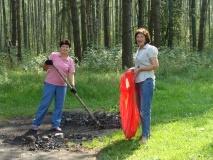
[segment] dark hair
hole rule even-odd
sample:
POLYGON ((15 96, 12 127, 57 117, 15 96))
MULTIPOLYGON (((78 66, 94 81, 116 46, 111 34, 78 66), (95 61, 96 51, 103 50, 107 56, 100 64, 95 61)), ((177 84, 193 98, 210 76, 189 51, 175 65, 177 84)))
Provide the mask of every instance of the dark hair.
POLYGON ((143 28, 138 28, 135 33, 135 44, 137 44, 136 38, 138 34, 143 34, 145 36, 146 40, 145 44, 150 43, 151 43, 151 41, 149 31, 143 28))
POLYGON ((67 46, 71 47, 71 44, 69 40, 65 39, 60 42, 60 47, 63 45, 69 45, 67 46))

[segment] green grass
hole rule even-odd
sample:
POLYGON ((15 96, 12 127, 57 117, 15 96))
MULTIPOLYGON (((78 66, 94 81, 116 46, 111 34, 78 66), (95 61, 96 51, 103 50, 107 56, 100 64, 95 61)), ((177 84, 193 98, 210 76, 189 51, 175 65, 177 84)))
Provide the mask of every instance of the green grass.
MULTIPOLYGON (((151 138, 146 145, 142 145, 139 139, 135 137, 130 140, 126 140, 121 130, 112 134, 97 138, 89 142, 82 143, 86 147, 96 149, 99 153, 99 160, 175 160, 213 160, 213 87, 212 70, 211 69, 199 70, 195 73, 184 73, 180 75, 169 75, 165 78, 156 80, 156 87, 153 100, 152 111, 151 138)), ((34 116, 40 101, 42 94, 43 82, 45 75, 44 73, 9 72, 7 76, 9 80, 0 84, 1 91, 0 96, 0 118, 8 118, 16 116, 34 116)), ((76 87, 79 95, 86 105, 93 110, 102 109, 109 111, 118 110, 119 104, 119 85, 121 73, 113 73, 85 71, 78 69, 75 75, 76 79, 76 87)), ((65 105, 65 109, 78 108, 82 107, 76 98, 68 90, 65 105)), ((141 132, 141 126, 136 133, 138 136, 141 132)))
MULTIPOLYGON (((34 116, 42 96, 43 82, 45 78, 45 72, 40 73, 30 72, 19 72, 9 72, 7 75, 8 80, 4 83, 0 83, 1 92, 0 95, 0 118, 8 118, 16 116, 34 116)), ((77 92, 80 97, 87 107, 93 110, 101 109, 108 110, 118 110, 119 94, 119 89, 120 73, 97 73, 81 71, 77 71, 75 75, 75 80, 77 92)), ((64 109, 77 108, 83 108, 83 107, 76 98, 69 90, 68 87, 67 94, 64 109)), ((50 108, 50 112, 53 108, 53 101, 50 108)))
MULTIPOLYGON (((160 79, 156 81, 156 88, 154 96, 152 112, 152 119, 151 132, 152 136, 147 145, 142 145, 139 139, 135 138, 135 137, 130 140, 125 140, 124 135, 122 131, 117 132, 108 137, 98 138, 89 143, 85 143, 84 145, 90 148, 96 148, 97 150, 101 150, 99 158, 101 160, 106 160, 110 159, 117 160, 144 160, 180 160, 187 159, 196 160, 207 159, 205 160, 213 159, 213 111, 212 107, 213 101, 213 85, 211 76, 205 76, 210 74, 211 70, 209 70, 196 75, 175 75, 169 76, 165 79, 160 79)), ((141 126, 136 134, 138 136, 141 132, 141 126)))

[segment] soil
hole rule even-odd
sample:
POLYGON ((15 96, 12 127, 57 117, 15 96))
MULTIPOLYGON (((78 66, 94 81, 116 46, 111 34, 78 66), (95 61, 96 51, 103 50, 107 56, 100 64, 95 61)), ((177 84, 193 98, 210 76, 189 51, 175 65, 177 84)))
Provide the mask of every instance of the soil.
POLYGON ((116 118, 117 119, 118 114, 110 115, 107 113, 102 112, 97 114, 101 120, 97 119, 101 124, 105 122, 104 127, 101 128, 92 122, 89 115, 88 115, 83 111, 78 109, 74 109, 63 113, 63 117, 61 125, 62 132, 57 132, 52 130, 51 121, 51 113, 47 113, 44 120, 40 126, 38 131, 31 131, 32 121, 32 117, 15 117, 11 119, 7 120, 0 120, 0 160, 21 160, 25 159, 30 160, 45 160, 49 159, 56 160, 94 160, 98 159, 99 151, 97 150, 85 148, 82 145, 83 142, 92 140, 93 138, 100 137, 104 135, 108 135, 116 131, 120 130, 120 122, 118 119, 118 123, 113 125, 106 125, 107 123, 111 123, 110 120, 116 118), (73 114, 77 115, 78 119, 73 118, 73 114))

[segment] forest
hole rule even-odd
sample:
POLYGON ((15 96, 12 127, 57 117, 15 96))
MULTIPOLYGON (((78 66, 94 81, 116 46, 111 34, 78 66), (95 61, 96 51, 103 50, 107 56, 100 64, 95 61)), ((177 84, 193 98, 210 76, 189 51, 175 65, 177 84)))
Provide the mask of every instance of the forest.
MULTIPOLYGON (((137 28, 146 28, 151 34, 151 44, 158 48, 159 69, 155 70, 156 80, 152 105, 151 137, 146 145, 141 145, 141 139, 136 137, 141 134, 141 124, 132 140, 126 140, 122 129, 120 128, 115 132, 87 141, 83 141, 79 146, 96 152, 93 156, 100 160, 112 159, 131 160, 151 159, 166 160, 181 160, 185 159, 202 160, 213 159, 213 131, 212 127, 213 121, 213 79, 212 75, 213 53, 213 0, 0 0, 0 91, 0 153, 0 159, 15 159, 8 157, 13 154, 21 159, 33 159, 19 157, 21 155, 39 155, 39 151, 22 154, 25 150, 22 141, 18 141, 19 150, 13 149, 14 145, 8 147, 8 152, 2 151, 9 142, 13 143, 18 137, 24 139, 17 132, 27 132, 31 127, 31 123, 36 113, 42 94, 43 84, 46 72, 41 69, 49 54, 59 50, 59 42, 64 39, 68 39, 72 42, 69 54, 75 62, 75 87, 78 94, 91 112, 104 111, 111 113, 118 113, 120 108, 120 80, 125 71, 134 65, 133 58, 138 47, 135 43, 134 35, 137 28), (23 121, 19 123, 18 119, 23 121), (4 135, 2 130, 6 131, 4 135)), ((78 110, 85 110, 71 91, 67 91, 63 112, 78 110)), ((49 107, 47 114, 51 113, 54 108, 54 101, 49 107)), ((62 124, 62 129, 72 133, 78 132, 78 130, 71 131, 62 124)), ((70 150, 64 153, 66 159, 74 152, 70 150)), ((40 125, 45 129, 38 132, 49 133, 44 125, 40 125)), ((69 140, 68 147, 72 147, 74 141, 69 140)), ((63 152, 57 150, 57 155, 61 156, 63 152)), ((44 152, 49 156, 54 152, 44 152)), ((39 159, 45 159, 44 155, 40 155, 39 159)), ((78 151, 74 153, 83 153, 78 151)))
POLYGON ((160 51, 166 48, 168 52, 175 48, 180 48, 187 52, 193 51, 198 52, 205 52, 212 53, 213 35, 211 34, 213 29, 212 22, 212 0, 0 0, 0 32, 1 36, 0 43, 0 54, 3 59, 11 62, 22 62, 30 55, 31 58, 41 55, 45 55, 58 48, 58 43, 63 39, 69 39, 72 43, 72 53, 76 63, 80 65, 85 57, 91 57, 87 55, 92 48, 95 53, 98 47, 108 51, 115 49, 120 50, 121 66, 116 67, 123 68, 132 66, 132 56, 135 51, 134 38, 134 33, 137 28, 142 27, 148 29, 152 38, 152 44, 159 48, 160 51))

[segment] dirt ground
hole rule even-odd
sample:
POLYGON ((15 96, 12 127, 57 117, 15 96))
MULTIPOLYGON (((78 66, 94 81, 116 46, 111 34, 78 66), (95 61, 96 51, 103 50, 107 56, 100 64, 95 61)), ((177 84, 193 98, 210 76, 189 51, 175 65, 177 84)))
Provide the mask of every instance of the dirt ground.
POLYGON ((94 138, 109 134, 116 131, 120 130, 119 128, 101 129, 96 128, 88 126, 82 126, 74 127, 71 125, 64 125, 62 121, 61 126, 62 130, 59 134, 51 129, 51 113, 48 113, 45 118, 42 124, 37 132, 30 129, 32 124, 32 118, 15 117, 9 120, 0 120, 0 160, 21 160, 25 159, 30 160, 45 160, 49 159, 56 160, 94 160, 98 159, 99 151, 82 147, 82 142, 90 140, 94 138), (54 143, 47 143, 54 137, 59 137, 56 139, 54 139, 54 143), (66 145, 68 141, 73 143, 69 147, 66 145), (34 143, 36 138, 37 143, 34 143), (30 137, 36 137, 35 139, 30 137))

